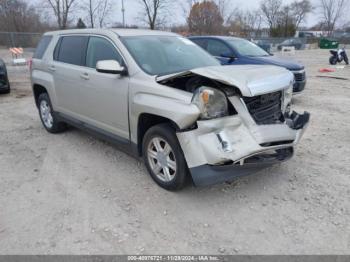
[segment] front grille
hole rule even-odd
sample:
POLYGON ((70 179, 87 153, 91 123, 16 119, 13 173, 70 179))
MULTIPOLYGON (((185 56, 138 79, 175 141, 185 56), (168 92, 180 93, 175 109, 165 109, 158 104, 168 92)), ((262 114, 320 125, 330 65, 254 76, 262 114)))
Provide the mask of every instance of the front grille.
POLYGON ((285 121, 281 110, 282 96, 282 92, 281 92, 272 93, 254 97, 244 97, 243 99, 246 105, 248 110, 255 121, 258 125, 279 124, 285 121))
POLYGON ((298 73, 294 73, 295 81, 298 82, 304 82, 306 78, 306 76, 305 72, 296 72, 298 73))

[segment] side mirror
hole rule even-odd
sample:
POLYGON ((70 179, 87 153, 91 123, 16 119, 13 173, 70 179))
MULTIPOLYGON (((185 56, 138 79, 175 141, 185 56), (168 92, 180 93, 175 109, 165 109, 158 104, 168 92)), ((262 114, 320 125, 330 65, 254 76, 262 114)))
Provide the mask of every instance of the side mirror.
POLYGON ((232 62, 237 58, 231 53, 224 53, 219 56, 226 58, 229 58, 231 60, 228 62, 232 62))
POLYGON ((101 73, 125 75, 127 71, 125 67, 121 66, 118 61, 112 60, 101 60, 103 61, 98 61, 96 66, 96 70, 101 73))

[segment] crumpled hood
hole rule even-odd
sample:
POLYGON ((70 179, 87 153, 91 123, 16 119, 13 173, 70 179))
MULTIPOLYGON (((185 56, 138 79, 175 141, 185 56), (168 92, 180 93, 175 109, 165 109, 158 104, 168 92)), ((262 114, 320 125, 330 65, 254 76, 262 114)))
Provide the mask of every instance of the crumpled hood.
POLYGON ((239 65, 232 65, 228 66, 219 66, 199 68, 176 74, 159 77, 157 78, 157 82, 161 82, 183 76, 191 73, 215 80, 224 84, 237 87, 241 92, 243 96, 249 97, 256 96, 279 91, 288 88, 293 84, 294 78, 293 74, 289 71, 283 68, 274 66, 246 65, 243 66, 239 65))

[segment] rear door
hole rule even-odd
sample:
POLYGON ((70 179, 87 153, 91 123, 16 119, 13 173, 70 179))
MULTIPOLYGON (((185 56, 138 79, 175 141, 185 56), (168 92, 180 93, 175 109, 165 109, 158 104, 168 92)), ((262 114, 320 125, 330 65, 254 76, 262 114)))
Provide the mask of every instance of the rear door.
MULTIPOLYGON (((35 50, 31 63, 31 77, 35 77, 37 72, 42 72, 42 71, 46 72, 48 68, 47 67, 47 60, 51 60, 53 59, 48 59, 49 54, 45 55, 48 48, 54 36, 50 35, 44 35, 39 42, 39 43, 35 50)), ((32 79, 35 80, 37 79, 32 79)))
POLYGON ((32 60, 33 66, 34 64, 37 69, 43 69, 42 66, 42 60, 44 56, 46 51, 52 40, 53 36, 49 35, 46 35, 42 37, 36 49, 35 50, 32 60))
POLYGON ((58 111, 75 118, 83 120, 84 111, 82 105, 84 102, 81 98, 81 93, 86 82, 82 81, 84 72, 85 58, 89 36, 77 35, 70 35, 68 36, 62 36, 57 43, 54 53, 54 61, 49 65, 49 69, 54 77, 58 111))

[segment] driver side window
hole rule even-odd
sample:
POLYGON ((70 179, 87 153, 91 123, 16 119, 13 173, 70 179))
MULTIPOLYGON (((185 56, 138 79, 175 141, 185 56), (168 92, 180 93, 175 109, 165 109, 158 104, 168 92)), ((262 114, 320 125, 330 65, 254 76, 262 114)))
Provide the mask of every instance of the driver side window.
POLYGON ((118 61, 121 65, 122 63, 122 58, 121 56, 114 46, 107 40, 103 38, 99 37, 90 37, 88 45, 86 61, 86 66, 92 68, 96 68, 96 65, 98 61, 107 60, 113 60, 118 61))
POLYGON ((218 57, 222 56, 224 54, 230 54, 232 53, 230 49, 223 43, 219 41, 215 40, 211 40, 209 39, 207 43, 207 51, 212 55, 218 57))

